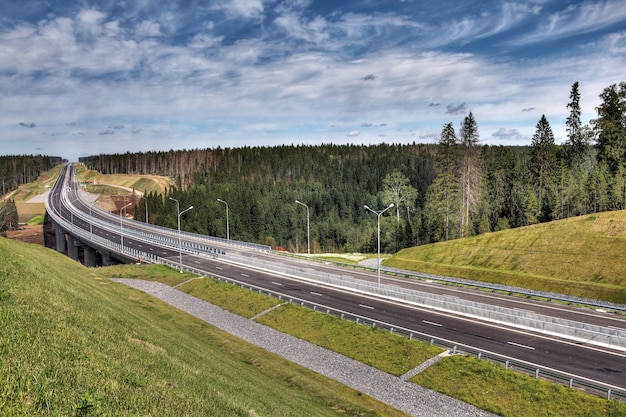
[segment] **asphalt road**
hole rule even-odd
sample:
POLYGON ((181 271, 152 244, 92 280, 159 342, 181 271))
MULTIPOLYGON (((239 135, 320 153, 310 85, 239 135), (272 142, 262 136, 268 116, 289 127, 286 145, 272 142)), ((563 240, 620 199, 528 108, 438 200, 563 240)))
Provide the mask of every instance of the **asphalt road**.
MULTIPOLYGON (((315 285, 308 282, 227 262, 217 257, 193 255, 183 252, 183 263, 213 276, 226 278, 266 289, 275 293, 390 324, 395 327, 468 346, 546 368, 596 381, 626 390, 626 355, 619 352, 509 328, 414 306, 389 301, 334 288, 315 285)), ((65 195, 75 209, 70 208, 61 196, 64 190, 59 181, 50 192, 49 204, 52 209, 77 227, 115 243, 121 243, 120 232, 125 233, 123 240, 125 246, 148 252, 175 262, 179 260, 179 250, 153 241, 140 240, 130 236, 131 229, 143 229, 172 238, 177 231, 154 230, 150 225, 122 220, 119 216, 100 212, 81 200, 75 183, 71 181, 65 195), (96 219, 92 222, 80 218, 89 215, 96 219), (83 211, 81 215, 71 210, 83 211)), ((621 316, 502 295, 383 275, 382 282, 433 293, 449 295, 478 302, 528 310, 541 314, 617 328, 626 329, 626 319, 621 316)), ((319 270, 324 272, 367 280, 376 281, 376 273, 255 251, 212 243, 224 251, 235 252, 243 256, 319 270)))

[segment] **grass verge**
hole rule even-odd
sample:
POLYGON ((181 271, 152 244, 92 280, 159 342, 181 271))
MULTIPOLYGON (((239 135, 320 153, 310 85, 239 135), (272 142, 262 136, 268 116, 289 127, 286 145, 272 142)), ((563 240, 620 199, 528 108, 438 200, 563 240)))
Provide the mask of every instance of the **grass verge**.
POLYGON ((455 240, 405 249, 383 263, 388 266, 409 270, 451 276, 538 290, 555 292, 588 298, 626 304, 626 279, 623 272, 626 267, 626 211, 613 211, 573 218, 455 240))
MULTIPOLYGON (((305 412, 310 415, 399 416, 403 414, 353 390, 240 340, 139 291, 108 281, 109 268, 88 269, 65 257, 43 247, 0 238, 0 376, 0 408, 2 416, 39 415, 95 416, 116 415, 257 416, 300 416, 305 412)), ((159 269, 152 276, 165 275, 159 269)))
MULTIPOLYGON (((410 380, 429 389, 438 391, 499 415, 534 417, 557 416, 580 417, 626 417, 626 403, 605 400, 590 394, 515 372, 478 359, 457 355, 442 360, 410 380)), ((408 340, 381 330, 346 321, 294 305, 284 305, 258 318, 258 322, 340 353, 395 375, 401 375, 442 350, 423 343, 408 340)), ((261 298, 274 299, 239 287, 209 279, 197 279, 186 283, 178 288, 232 312, 238 312, 241 305, 257 305, 244 315, 250 317, 264 311, 266 307, 261 298)), ((269 304, 279 303, 275 300, 269 304)))
POLYGON ((480 408, 505 417, 530 416, 555 417, 613 417, 626 416, 626 404, 615 401, 608 401, 576 390, 518 373, 509 371, 499 366, 473 358, 462 356, 451 356, 441 361, 414 377, 410 381, 475 405, 480 408))

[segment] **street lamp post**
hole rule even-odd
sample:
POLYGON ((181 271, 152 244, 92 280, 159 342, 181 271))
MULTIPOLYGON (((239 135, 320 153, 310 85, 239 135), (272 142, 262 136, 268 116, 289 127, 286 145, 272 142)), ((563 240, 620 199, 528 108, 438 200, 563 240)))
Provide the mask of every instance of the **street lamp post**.
POLYGON ((226 216, 227 240, 229 240, 229 207, 227 202, 219 198, 217 198, 217 201, 222 203, 225 204, 226 212, 226 216))
POLYGON ((179 272, 181 273, 183 272, 182 267, 182 249, 181 228, 180 223, 181 215, 186 212, 194 208, 195 207, 191 206, 181 212, 180 209, 180 205, 178 200, 173 198, 169 197, 169 199, 175 201, 177 204, 177 217, 178 229, 179 251, 179 272))
POLYGON ((298 200, 295 201, 295 202, 305 207, 307 212, 307 254, 310 258, 310 215, 309 206, 303 203, 298 200))
POLYGON ((120 239, 121 249, 123 253, 124 244, 123 241, 123 228, 122 215, 122 211, 126 209, 125 208, 131 205, 133 203, 131 202, 122 207, 119 212, 120 214, 120 239))
POLYGON ((377 215, 378 225, 377 229, 378 231, 377 236, 378 234, 378 252, 377 250, 378 255, 377 284, 379 287, 380 285, 380 271, 381 267, 380 252, 380 219, 382 214, 391 208, 395 206, 392 202, 388 207, 383 210, 380 211, 376 211, 370 208, 369 206, 365 205, 364 207, 365 209, 370 211, 377 215))

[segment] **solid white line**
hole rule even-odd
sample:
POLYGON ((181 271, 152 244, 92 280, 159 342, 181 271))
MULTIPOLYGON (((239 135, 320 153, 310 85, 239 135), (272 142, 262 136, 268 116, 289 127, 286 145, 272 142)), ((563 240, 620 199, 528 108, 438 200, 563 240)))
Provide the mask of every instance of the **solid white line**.
POLYGON ((439 327, 441 327, 444 325, 437 323, 425 320, 422 320, 423 323, 439 327))
POLYGON ((310 291, 312 292, 309 292, 313 295, 320 296, 324 296, 320 293, 310 291))
POLYGON ((373 310, 375 309, 374 307, 362 304, 359 304, 359 306, 369 309, 373 310))
POLYGON ((533 347, 509 341, 508 344, 511 345, 527 349, 531 350, 535 350, 535 348, 533 347))

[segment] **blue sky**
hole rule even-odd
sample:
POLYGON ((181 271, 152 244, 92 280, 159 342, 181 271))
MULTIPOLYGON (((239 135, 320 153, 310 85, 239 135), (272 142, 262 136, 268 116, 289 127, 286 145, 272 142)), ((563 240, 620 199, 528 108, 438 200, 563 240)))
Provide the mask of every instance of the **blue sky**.
POLYGON ((435 143, 444 124, 452 121, 457 130, 468 111, 474 112, 483 144, 528 145, 540 116, 546 114, 559 144, 566 140, 564 123, 572 84, 579 81, 584 123, 595 117, 599 94, 611 84, 626 81, 626 3, 622 0, 559 1, 543 0, 513 2, 486 0, 361 0, 357 1, 265 0, 162 1, 158 0, 44 0, 0 1, 0 155, 42 153, 76 160, 83 155, 157 150, 329 143, 435 143))

